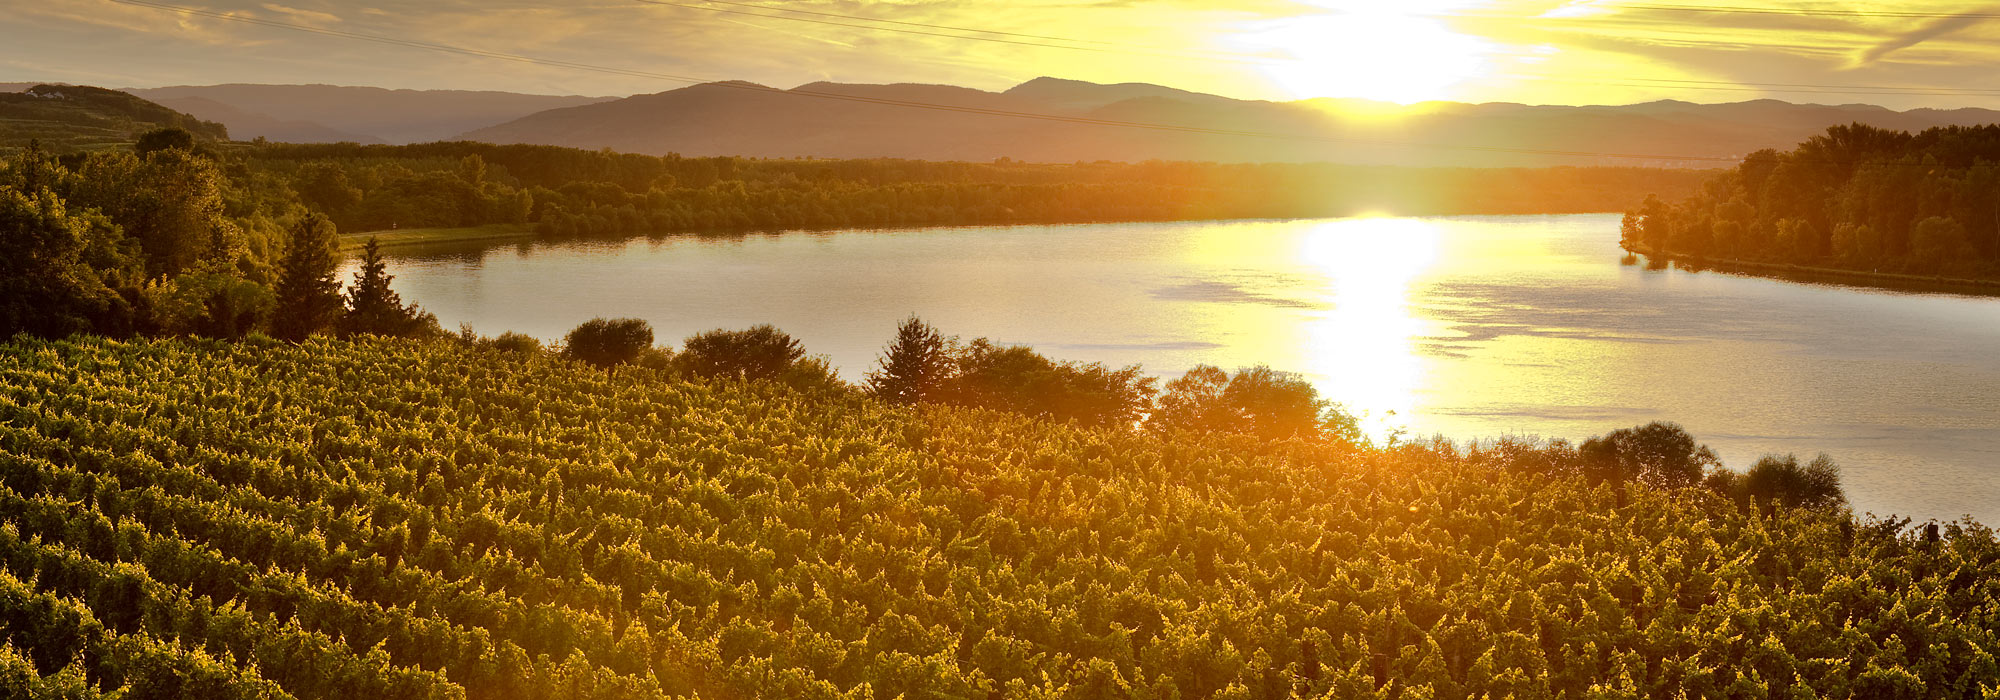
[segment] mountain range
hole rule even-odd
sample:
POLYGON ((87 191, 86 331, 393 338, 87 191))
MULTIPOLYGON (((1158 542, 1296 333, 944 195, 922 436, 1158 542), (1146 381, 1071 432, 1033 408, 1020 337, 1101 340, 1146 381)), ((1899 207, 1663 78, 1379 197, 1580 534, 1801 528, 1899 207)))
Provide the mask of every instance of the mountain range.
POLYGON ((746 83, 710 83, 654 94, 546 111, 464 134, 467 139, 500 143, 532 143, 655 154, 785 157, 896 157, 941 160, 1119 161, 1168 160, 1229 161, 1332 161, 1366 164, 1457 166, 1624 164, 1706 166, 1764 148, 1787 148, 1831 125, 1858 122, 1902 130, 2000 122, 2000 112, 1978 109, 1893 111, 1879 106, 1795 104, 1770 99, 1717 105, 1664 101, 1622 106, 1545 106, 1435 102, 1402 107, 1358 100, 1321 99, 1287 102, 1241 100, 1144 84, 1107 85, 1040 77, 999 93, 941 85, 871 85, 815 83, 784 91, 746 83), (997 116, 994 112, 1050 115, 1057 120, 997 116), (920 103, 934 107, 914 108, 890 103, 920 103))
MULTIPOLYGON (((411 143, 458 139, 508 144, 540 144, 660 155, 847 158, 892 157, 931 160, 1117 161, 1334 162, 1420 166, 1642 165, 1711 167, 1759 149, 1789 147, 1833 125, 1858 122, 1911 132, 1937 126, 2000 123, 2000 112, 1975 108, 1896 111, 1877 106, 1796 104, 1771 99, 1710 105, 1669 100, 1619 106, 1545 106, 1499 103, 1432 102, 1403 106, 1343 98, 1282 102, 1243 100, 1147 84, 1104 84, 1040 77, 1000 92, 944 85, 814 83, 784 90, 745 82, 710 83, 623 98, 313 85, 224 85, 129 89, 123 91, 200 121, 226 125, 231 138, 297 142, 411 143)), ((0 83, 0 93, 21 92, 35 83, 0 83)))
POLYGON ((132 89, 125 91, 197 117, 226 124, 235 138, 249 140, 260 136, 275 141, 298 142, 417 143, 452 139, 467 132, 547 110, 615 99, 608 97, 556 96, 487 91, 411 90, 322 85, 277 85, 229 84, 132 89))

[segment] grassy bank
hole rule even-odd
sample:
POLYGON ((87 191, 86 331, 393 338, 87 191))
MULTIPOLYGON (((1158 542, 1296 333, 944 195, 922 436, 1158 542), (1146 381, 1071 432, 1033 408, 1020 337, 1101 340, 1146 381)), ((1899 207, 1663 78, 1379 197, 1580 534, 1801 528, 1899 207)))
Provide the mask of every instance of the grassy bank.
POLYGON ((1745 511, 1704 492, 1590 483, 1535 471, 1532 452, 1467 453, 1435 446, 1381 450, 1237 437, 1086 429, 984 410, 897 407, 845 394, 810 394, 756 381, 690 381, 643 368, 592 369, 545 354, 517 354, 449 341, 32 341, 0 342, 0 696, 40 697, 4 684, 63 683, 59 670, 135 697, 272 698, 847 698, 1980 697, 2000 676, 2000 547, 1982 526, 1953 524, 1932 538, 1826 511, 1745 511))
POLYGON ((2000 279, 1961 278, 1878 272, 1791 264, 1694 257, 1676 253, 1657 253, 1641 246, 1625 246, 1626 250, 1653 259, 1671 261, 1678 267, 1692 271, 1713 271, 1802 282, 1831 284, 1917 292, 1938 292, 1993 296, 2000 296, 2000 279))
POLYGON ((384 248, 409 245, 525 238, 535 236, 534 226, 530 224, 492 224, 483 226, 448 228, 413 228, 341 234, 339 244, 341 253, 345 255, 357 253, 369 238, 374 238, 384 248))

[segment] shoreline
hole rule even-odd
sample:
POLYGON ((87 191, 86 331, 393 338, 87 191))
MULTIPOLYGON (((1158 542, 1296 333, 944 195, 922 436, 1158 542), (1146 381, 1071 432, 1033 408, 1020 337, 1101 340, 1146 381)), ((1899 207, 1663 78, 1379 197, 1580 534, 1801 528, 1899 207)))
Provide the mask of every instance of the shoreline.
POLYGON ((1758 262, 1727 259, 1697 259, 1689 255, 1674 253, 1658 253, 1645 248, 1621 245, 1622 250, 1652 259, 1672 262, 1678 268, 1692 272, 1709 271, 1806 283, 1830 284, 1897 291, 1947 293, 1977 296, 2000 297, 2000 279, 1978 279, 1877 272, 1781 263, 1758 262))
POLYGON ((381 248, 424 244, 528 238, 536 235, 534 224, 490 224, 481 226, 449 228, 415 228, 338 234, 338 251, 345 256, 352 256, 362 249, 369 237, 376 238, 381 248))

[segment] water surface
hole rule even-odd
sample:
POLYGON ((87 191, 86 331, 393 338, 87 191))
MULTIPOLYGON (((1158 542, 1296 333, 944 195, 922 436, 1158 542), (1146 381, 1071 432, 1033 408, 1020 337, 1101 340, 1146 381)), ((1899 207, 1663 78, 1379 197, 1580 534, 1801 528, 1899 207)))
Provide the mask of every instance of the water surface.
POLYGON ((664 342, 707 329, 773 323, 829 357, 849 380, 862 377, 900 320, 914 312, 950 334, 1027 344, 1057 358, 1142 365, 1153 374, 1172 377, 1200 362, 1233 368, 1260 363, 1303 373, 1327 395, 1364 414, 1371 434, 1466 438, 1517 435, 1579 438, 1660 418, 1680 422, 1740 470, 1766 452, 1828 453, 1844 466, 1847 490, 1858 511, 2000 523, 2000 299, 1891 292, 1619 265, 1616 215, 1570 215, 1070 225, 710 236, 677 235, 608 242, 468 244, 392 249, 394 287, 452 328, 466 322, 485 335, 512 329, 552 340, 593 315, 647 318, 664 342))

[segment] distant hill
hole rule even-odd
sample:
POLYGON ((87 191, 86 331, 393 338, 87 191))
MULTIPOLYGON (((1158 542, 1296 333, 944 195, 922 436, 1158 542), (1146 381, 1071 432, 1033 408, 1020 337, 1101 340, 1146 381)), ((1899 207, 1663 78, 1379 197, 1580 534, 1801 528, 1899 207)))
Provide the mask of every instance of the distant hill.
POLYGON ((1915 130, 1942 125, 2000 122, 2000 112, 1978 109, 1893 111, 1878 106, 1793 104, 1774 100, 1704 105, 1671 100, 1624 106, 1537 106, 1503 103, 1426 103, 1403 108, 1400 118, 1375 117, 1393 106, 1357 100, 1248 101, 1145 84, 1106 85, 1042 77, 1000 93, 940 85, 870 85, 815 83, 780 92, 744 83, 715 83, 542 112, 464 134, 464 138, 497 143, 528 143, 658 154, 849 158, 872 157, 961 160, 1013 159, 1054 162, 1101 160, 1326 161, 1412 165, 1713 165, 1693 158, 1731 158, 1764 148, 1788 147, 1834 124, 1861 122, 1892 129, 1915 130), (1113 127, 819 98, 784 92, 832 94, 868 100, 893 100, 966 108, 1302 137, 1276 138, 1113 127), (1655 159, 1492 151, 1498 149, 1662 156, 1655 159))
POLYGON ((304 142, 337 141, 412 143, 449 139, 467 131, 505 122, 535 113, 614 99, 607 97, 556 96, 487 91, 410 90, 322 85, 277 85, 227 84, 223 85, 126 89, 129 93, 165 104, 196 98, 232 109, 235 113, 212 112, 244 140, 261 134, 272 140, 304 142))
POLYGON ((38 141, 49 150, 59 152, 113 147, 131 143, 143 132, 164 127, 181 127, 207 140, 226 140, 229 133, 224 125, 195 117, 120 91, 85 86, 37 84, 20 91, 0 92, 0 151, 23 148, 31 141, 38 141))
POLYGON ((372 136, 345 132, 311 121, 278 119, 265 114, 249 111, 203 97, 190 96, 158 100, 158 104, 207 120, 226 124, 233 137, 242 140, 264 138, 271 141, 289 143, 327 143, 350 142, 366 144, 384 143, 382 139, 372 136))

